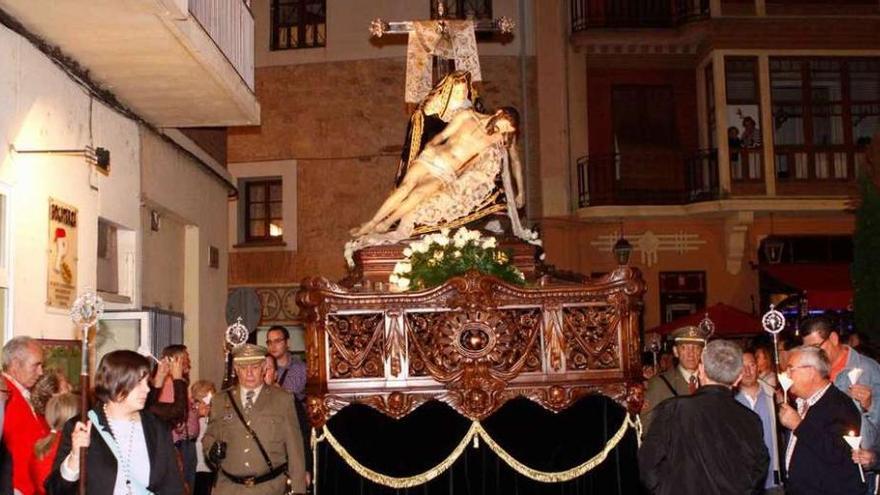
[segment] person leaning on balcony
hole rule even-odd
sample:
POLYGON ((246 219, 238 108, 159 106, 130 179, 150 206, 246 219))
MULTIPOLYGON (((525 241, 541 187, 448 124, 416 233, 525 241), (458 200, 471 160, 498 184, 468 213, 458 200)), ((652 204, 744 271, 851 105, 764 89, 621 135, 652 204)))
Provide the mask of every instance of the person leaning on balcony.
POLYGON ((677 366, 651 378, 647 384, 644 406, 641 412, 641 420, 645 433, 650 427, 654 408, 668 398, 693 394, 699 386, 697 372, 700 361, 701 354, 706 342, 706 335, 700 328, 693 326, 686 326, 675 330, 671 335, 674 342, 673 353, 679 362, 677 366))

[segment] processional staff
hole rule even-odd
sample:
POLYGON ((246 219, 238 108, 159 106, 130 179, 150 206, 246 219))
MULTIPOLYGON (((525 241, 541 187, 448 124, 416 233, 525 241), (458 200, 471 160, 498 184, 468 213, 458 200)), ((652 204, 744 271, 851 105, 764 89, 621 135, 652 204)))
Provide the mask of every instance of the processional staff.
MULTIPOLYGON (((93 291, 87 290, 74 301, 70 311, 71 320, 81 329, 81 363, 80 386, 81 391, 80 414, 84 421, 87 416, 89 407, 88 393, 90 388, 89 369, 89 349, 88 338, 90 329, 97 324, 104 311, 104 301, 93 291)), ((86 459, 87 447, 81 447, 79 455, 79 495, 86 495, 86 472, 87 468, 86 459)))

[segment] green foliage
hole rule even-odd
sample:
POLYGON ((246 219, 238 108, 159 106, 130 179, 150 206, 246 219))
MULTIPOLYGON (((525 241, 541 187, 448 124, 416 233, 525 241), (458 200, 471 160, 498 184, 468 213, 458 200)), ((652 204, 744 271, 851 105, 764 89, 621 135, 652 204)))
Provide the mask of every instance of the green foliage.
POLYGON ((441 284, 453 277, 462 275, 472 269, 491 275, 513 284, 525 285, 524 275, 511 263, 511 253, 498 247, 493 237, 481 237, 478 232, 459 229, 451 239, 446 232, 425 236, 420 240, 411 243, 404 253, 408 258, 397 264, 388 281, 399 290, 430 288, 441 284))
POLYGON ((851 270, 854 292, 854 304, 856 328, 875 338, 880 338, 880 193, 871 181, 863 176, 860 180, 861 203, 856 212, 856 227, 854 237, 854 259, 851 270))

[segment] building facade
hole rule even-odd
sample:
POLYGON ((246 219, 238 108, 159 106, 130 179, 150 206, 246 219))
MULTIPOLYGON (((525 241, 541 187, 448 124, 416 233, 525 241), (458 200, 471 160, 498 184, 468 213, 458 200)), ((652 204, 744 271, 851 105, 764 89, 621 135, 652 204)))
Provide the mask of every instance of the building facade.
MULTIPOLYGON (((407 36, 394 34, 372 39, 368 30, 373 19, 392 21, 431 19, 437 4, 430 1, 364 2, 348 0, 289 2, 273 0, 255 0, 252 5, 255 21, 256 93, 262 108, 261 126, 229 129, 229 171, 237 178, 240 194, 229 206, 230 286, 255 288, 262 302, 262 327, 277 323, 296 329, 299 322, 294 296, 299 283, 307 275, 342 279, 346 272, 343 249, 351 228, 367 220, 392 189, 410 113, 404 100, 407 36)), ((531 195, 536 197, 539 172, 534 37, 531 18, 532 0, 447 2, 448 14, 481 18, 509 17, 517 24, 513 36, 477 36, 482 75, 478 90, 487 108, 511 105, 518 108, 526 125, 519 142, 531 195)))
POLYGON ((253 19, 246 2, 226 2, 221 6, 202 1, 62 2, 49 9, 30 1, 4 0, 0 4, 0 112, 0 179, 2 240, 0 285, 3 341, 22 334, 41 339, 50 349, 50 364, 78 374, 78 333, 67 313, 73 299, 87 289, 96 290, 106 302, 106 312, 92 341, 98 356, 115 348, 146 349, 156 353, 167 343, 187 343, 193 356, 193 376, 219 381, 223 374, 222 355, 227 262, 227 198, 235 193, 235 182, 226 170, 224 126, 259 123, 259 107, 253 93, 253 19))
MULTIPOLYGON (((619 2, 596 0, 550 2, 567 11, 560 30, 538 30, 538 47, 545 34, 560 47, 545 57, 557 78, 566 81, 567 142, 545 143, 569 165, 558 173, 566 177, 568 204, 556 206, 542 221, 550 259, 560 267, 588 274, 606 273, 616 264, 610 248, 622 234, 635 246, 631 262, 642 269, 648 283, 644 317, 645 329, 722 301, 746 311, 763 312, 776 293, 805 294, 812 310, 847 310, 846 294, 828 300, 829 272, 847 287, 854 223, 851 207, 868 145, 880 129, 880 41, 876 36, 880 15, 877 1, 689 0, 674 2, 619 2)), ((566 121, 549 93, 544 100, 539 94, 547 88, 538 77, 539 103, 551 126, 566 121)))

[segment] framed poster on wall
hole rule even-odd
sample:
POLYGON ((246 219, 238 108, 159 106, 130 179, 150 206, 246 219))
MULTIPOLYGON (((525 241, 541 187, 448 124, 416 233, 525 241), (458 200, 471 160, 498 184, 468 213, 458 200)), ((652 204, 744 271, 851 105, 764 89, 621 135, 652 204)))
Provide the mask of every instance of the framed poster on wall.
POLYGON ((44 351, 44 370, 55 369, 59 370, 64 374, 75 390, 79 390, 80 385, 81 363, 82 354, 81 349, 81 342, 77 340, 41 339, 37 339, 44 351))
POLYGON ((70 308, 76 295, 78 210, 74 207, 50 198, 49 203, 49 231, 47 305, 51 307, 66 309, 70 308))

